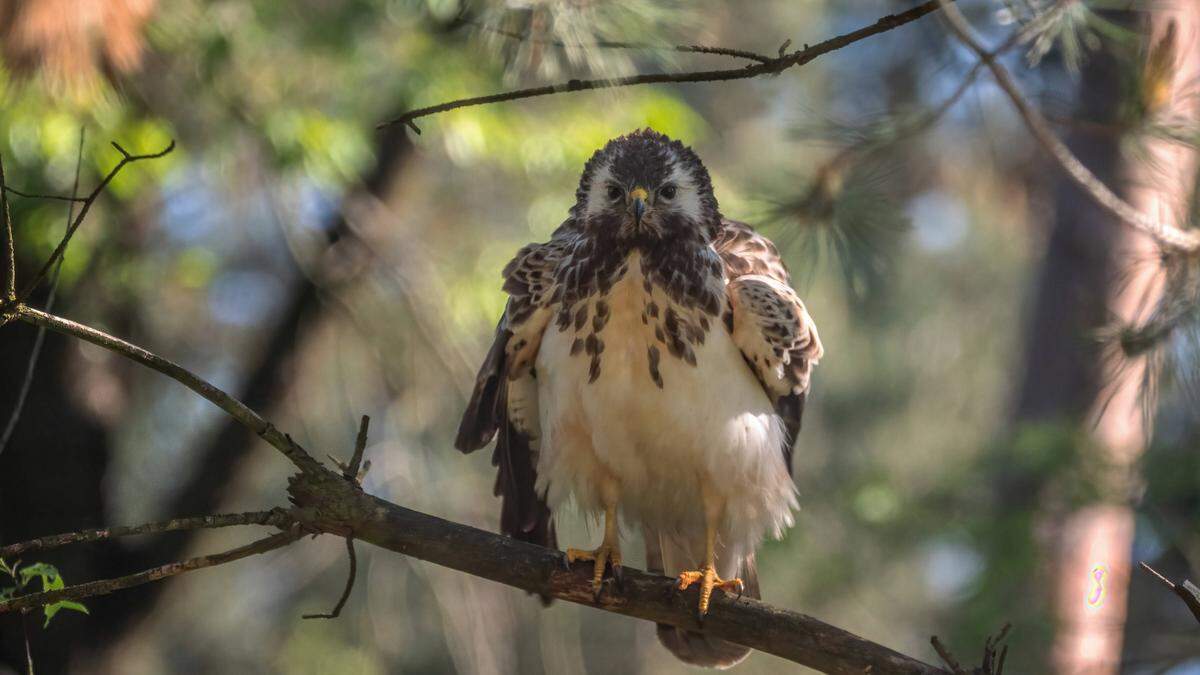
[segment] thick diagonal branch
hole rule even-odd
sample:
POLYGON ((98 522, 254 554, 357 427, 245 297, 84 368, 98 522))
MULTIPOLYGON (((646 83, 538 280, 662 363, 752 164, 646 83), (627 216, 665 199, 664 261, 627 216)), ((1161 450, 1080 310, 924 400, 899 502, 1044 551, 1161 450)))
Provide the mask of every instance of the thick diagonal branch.
POLYGON ((597 600, 593 593, 590 568, 565 569, 561 552, 410 510, 366 494, 340 475, 327 470, 319 474, 295 475, 289 490, 298 508, 295 512, 307 528, 355 538, 389 550, 537 594, 637 618, 699 631, 829 673, 946 674, 945 670, 920 661, 807 615, 774 607, 747 597, 715 597, 702 626, 697 620, 694 594, 675 592, 675 580, 625 567, 622 588, 606 587, 597 600))
POLYGON ((15 310, 19 319, 32 325, 43 326, 49 330, 76 337, 119 354, 174 379, 216 405, 233 418, 251 430, 275 448, 302 470, 317 470, 321 465, 299 445, 241 402, 197 375, 177 364, 140 347, 90 327, 20 304, 15 310))

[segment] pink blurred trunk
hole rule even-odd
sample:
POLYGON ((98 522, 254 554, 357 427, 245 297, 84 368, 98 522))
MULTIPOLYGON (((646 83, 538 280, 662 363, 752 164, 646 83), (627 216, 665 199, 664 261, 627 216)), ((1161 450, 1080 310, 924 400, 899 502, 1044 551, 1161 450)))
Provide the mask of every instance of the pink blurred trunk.
MULTIPOLYGON (((1097 455, 1107 464, 1102 492, 1107 500, 1072 513, 1063 525, 1056 568, 1058 574, 1055 604, 1059 627, 1052 657, 1057 672, 1072 675, 1103 675, 1119 672, 1132 562, 1130 556, 1135 527, 1133 512, 1126 497, 1137 482, 1137 463, 1152 433, 1140 399, 1150 363, 1145 359, 1105 358, 1101 367, 1099 393, 1092 403, 1088 420, 1095 423, 1089 432, 1097 455)), ((1125 198, 1142 213, 1177 223, 1188 210, 1196 176, 1197 156, 1192 149, 1164 139, 1141 139, 1147 156, 1127 159, 1119 176, 1125 198)), ((1149 12, 1150 36, 1156 45, 1174 24, 1176 51, 1171 79, 1164 82, 1162 108, 1157 111, 1159 118, 1196 120, 1198 105, 1193 87, 1200 78, 1200 2, 1155 3, 1149 12)), ((1157 247, 1149 238, 1126 226, 1115 230, 1110 246, 1118 279, 1109 289, 1107 307, 1112 318, 1128 325, 1142 322, 1162 294, 1164 280, 1157 247)), ((1153 390, 1148 390, 1146 405, 1153 410, 1153 390)))

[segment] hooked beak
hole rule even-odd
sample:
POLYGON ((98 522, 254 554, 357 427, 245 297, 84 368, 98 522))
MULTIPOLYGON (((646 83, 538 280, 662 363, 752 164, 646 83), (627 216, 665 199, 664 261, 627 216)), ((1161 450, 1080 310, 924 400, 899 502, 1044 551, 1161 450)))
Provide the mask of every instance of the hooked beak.
POLYGON ((639 187, 635 187, 629 194, 630 200, 629 207, 635 221, 635 226, 639 227, 645 210, 645 204, 648 194, 645 188, 639 187))

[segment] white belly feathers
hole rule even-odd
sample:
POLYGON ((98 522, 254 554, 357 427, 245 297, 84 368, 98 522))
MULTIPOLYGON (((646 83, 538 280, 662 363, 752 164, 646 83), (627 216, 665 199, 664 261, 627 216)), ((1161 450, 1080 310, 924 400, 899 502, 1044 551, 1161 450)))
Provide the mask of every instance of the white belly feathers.
POLYGON ((611 315, 598 336, 603 343, 598 376, 590 382, 590 356, 572 348, 577 334, 548 325, 536 361, 541 434, 537 488, 546 492, 550 508, 557 509, 573 497, 582 510, 601 511, 599 481, 613 478, 618 486, 618 508, 627 521, 670 535, 704 536, 704 516, 700 503, 701 486, 726 499, 725 518, 719 534, 725 543, 753 547, 766 533, 776 537, 792 522, 796 493, 782 456, 783 429, 769 399, 720 320, 714 317, 703 341, 694 344, 695 365, 671 353, 655 331, 656 321, 643 321, 647 305, 693 317, 698 310, 674 306, 660 288, 646 290, 638 252, 630 255, 628 271, 603 298, 611 315))

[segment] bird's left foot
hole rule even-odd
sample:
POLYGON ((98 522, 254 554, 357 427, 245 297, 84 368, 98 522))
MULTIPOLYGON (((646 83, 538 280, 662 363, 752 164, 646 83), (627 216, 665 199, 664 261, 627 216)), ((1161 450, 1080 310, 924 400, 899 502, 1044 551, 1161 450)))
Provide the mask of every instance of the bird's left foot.
POLYGON ((698 616, 701 620, 708 612, 711 595, 714 588, 719 588, 727 593, 736 593, 739 598, 744 590, 744 583, 739 577, 728 580, 722 580, 717 574, 714 567, 710 565, 700 570, 681 572, 678 577, 678 590, 685 590, 695 583, 700 582, 700 596, 698 612, 698 616))
POLYGON ((611 566, 613 578, 620 583, 622 575, 622 558, 618 545, 606 542, 593 551, 570 548, 566 550, 566 559, 569 566, 577 561, 594 561, 594 567, 592 585, 595 598, 599 598, 602 588, 602 583, 606 566, 611 566))

